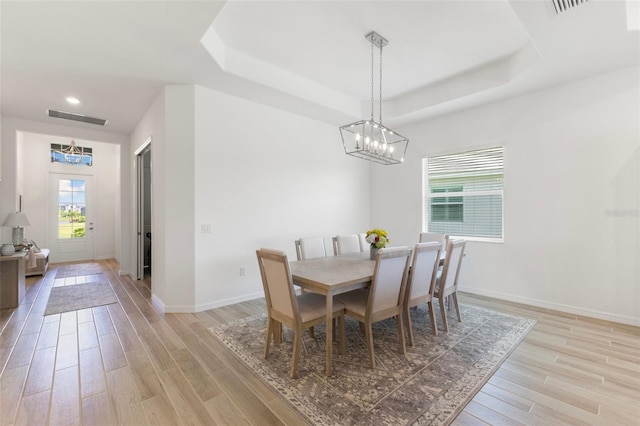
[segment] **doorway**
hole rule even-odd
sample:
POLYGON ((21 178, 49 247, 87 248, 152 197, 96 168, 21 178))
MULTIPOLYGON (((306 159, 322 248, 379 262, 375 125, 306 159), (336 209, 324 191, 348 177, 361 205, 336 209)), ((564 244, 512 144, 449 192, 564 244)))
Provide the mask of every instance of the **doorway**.
POLYGON ((93 211, 94 176, 90 175, 50 173, 50 216, 51 220, 49 246, 56 255, 55 262, 61 262, 91 260, 95 258, 93 211))
POLYGON ((151 163, 151 138, 149 138, 136 153, 137 183, 137 258, 137 279, 142 280, 151 278, 152 252, 152 233, 151 200, 152 202, 151 177, 152 170, 151 163))

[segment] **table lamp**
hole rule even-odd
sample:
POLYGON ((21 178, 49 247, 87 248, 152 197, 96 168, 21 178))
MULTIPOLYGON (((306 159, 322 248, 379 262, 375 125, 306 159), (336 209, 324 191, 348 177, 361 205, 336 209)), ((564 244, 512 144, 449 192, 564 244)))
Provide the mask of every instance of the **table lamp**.
POLYGON ((26 214, 22 212, 17 212, 9 214, 3 223, 3 226, 8 226, 12 227, 12 242, 14 246, 24 243, 24 226, 31 226, 31 222, 26 214))

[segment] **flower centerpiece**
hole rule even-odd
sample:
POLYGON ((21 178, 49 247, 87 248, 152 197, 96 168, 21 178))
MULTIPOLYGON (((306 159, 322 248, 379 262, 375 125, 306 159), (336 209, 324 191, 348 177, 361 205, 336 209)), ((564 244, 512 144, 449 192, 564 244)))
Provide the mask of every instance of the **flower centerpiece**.
POLYGON ((377 257, 378 250, 385 247, 390 241, 385 230, 377 228, 375 228, 366 232, 366 240, 370 245, 370 258, 374 261, 377 257))

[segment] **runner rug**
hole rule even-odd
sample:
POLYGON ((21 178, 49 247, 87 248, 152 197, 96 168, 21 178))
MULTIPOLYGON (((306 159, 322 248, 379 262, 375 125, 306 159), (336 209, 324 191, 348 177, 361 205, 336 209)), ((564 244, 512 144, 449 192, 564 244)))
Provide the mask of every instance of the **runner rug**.
POLYGON ((100 263, 94 262, 88 263, 84 262, 80 263, 63 264, 57 265, 56 278, 62 278, 85 275, 97 275, 103 273, 104 271, 100 263))
POLYGON ((297 379, 289 379, 293 332, 285 327, 283 345, 272 345, 268 360, 263 357, 266 323, 266 315, 255 316, 210 328, 210 332, 235 354, 252 372, 273 389, 313 425, 392 425, 413 424, 438 425, 449 424, 486 382, 535 324, 536 321, 462 304, 461 309, 463 322, 458 323, 453 310, 448 316, 450 332, 446 333, 442 330, 439 309, 436 313, 440 330, 437 336, 433 336, 426 306, 411 311, 414 334, 414 347, 407 346, 406 356, 398 352, 397 326, 393 318, 373 325, 376 368, 370 370, 365 338, 356 321, 346 317, 346 352, 339 354, 338 345, 334 342, 333 377, 325 377, 325 357, 324 324, 315 327, 315 340, 305 332, 302 347, 297 379))
POLYGON ((110 284, 103 282, 91 282, 91 283, 52 287, 45 311, 45 316, 70 311, 117 303, 116 297, 110 284))

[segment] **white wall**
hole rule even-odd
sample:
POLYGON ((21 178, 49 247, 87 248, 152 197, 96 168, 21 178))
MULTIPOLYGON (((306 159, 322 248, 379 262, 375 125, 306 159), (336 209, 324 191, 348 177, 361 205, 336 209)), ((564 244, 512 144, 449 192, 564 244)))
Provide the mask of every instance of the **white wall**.
MULTIPOLYGON (((169 312, 194 312, 195 300, 194 217, 194 159, 196 154, 194 147, 194 87, 187 85, 165 86, 163 93, 159 95, 131 135, 131 176, 136 176, 135 165, 135 152, 151 137, 152 179, 152 292, 154 302, 169 312)), ((137 242, 133 233, 130 239, 130 274, 135 277, 137 242)), ((131 205, 135 206, 137 189, 136 178, 131 180, 131 205)), ((135 208, 131 212, 131 226, 136 227, 135 208)))
MULTIPOLYGON (((0 200, 0 218, 4 218, 16 208, 18 194, 27 195, 24 191, 24 175, 30 170, 29 161, 25 154, 24 166, 18 156, 19 142, 23 140, 25 133, 52 135, 63 138, 71 138, 119 145, 123 149, 119 151, 126 153, 129 149, 129 141, 126 136, 106 131, 37 122, 2 116, 2 178, 0 200), (19 174, 21 168, 24 172, 19 174)), ((121 185, 117 190, 115 205, 116 214, 114 235, 110 236, 115 239, 115 255, 117 260, 126 265, 128 253, 128 248, 125 244, 131 231, 128 227, 128 218, 120 213, 125 212, 128 204, 121 202, 121 197, 129 197, 129 181, 128 173, 121 175, 122 170, 129 171, 128 156, 120 154, 119 163, 115 167, 115 174, 111 178, 121 185)), ((2 241, 11 242, 11 229, 2 226, 2 241)), ((28 229, 27 235, 36 240, 37 234, 33 235, 34 229, 28 229)))
MULTIPOLYGON (((68 165, 50 162, 50 143, 68 144, 71 139, 48 135, 20 132, 19 153, 19 168, 18 179, 21 183, 19 191, 22 196, 23 210, 29 217, 33 225, 25 229, 27 237, 36 241, 40 247, 52 247, 46 242, 55 237, 56 229, 50 229, 50 194, 51 188, 50 173, 76 174, 93 175, 95 180, 95 198, 94 210, 91 215, 94 225, 95 259, 116 258, 116 218, 119 214, 116 208, 119 191, 119 180, 118 167, 120 152, 119 145, 90 141, 74 138, 77 145, 93 149, 94 163, 92 167, 68 165)), ((51 262, 57 261, 57 254, 52 250, 51 262)))
MULTIPOLYGON (((295 260, 294 240, 302 236, 325 236, 330 251, 330 237, 338 233, 361 232, 369 228, 370 163, 345 156, 336 127, 207 89, 191 86, 167 86, 132 133, 130 157, 150 136, 152 163, 152 230, 153 240, 152 289, 154 300, 168 312, 193 312, 263 296, 255 250, 264 246, 285 250, 295 260), (201 233, 202 224, 211 224, 211 233, 201 233), (240 266, 246 267, 246 275, 240 277, 240 266)), ((131 262, 135 268, 135 238, 130 238, 131 262)), ((131 181, 131 204, 135 202, 135 183, 131 181)), ((132 161, 131 175, 136 176, 132 161)))
POLYGON ((330 237, 339 233, 364 232, 369 225, 369 162, 345 156, 337 127, 203 88, 196 87, 195 208, 196 309, 200 310, 262 296, 263 292, 255 252, 260 246, 285 250, 291 259, 295 259, 294 239, 304 236, 324 236, 331 252, 330 237), (211 224, 211 233, 201 233, 202 224, 211 224), (241 265, 246 271, 246 276, 240 276, 241 265))
MULTIPOLYGON (((129 173, 132 178, 129 183, 130 195, 128 205, 136 206, 137 188, 135 153, 151 138, 151 161, 152 165, 151 178, 151 195, 152 207, 151 211, 152 233, 152 293, 154 301, 162 305, 167 298, 167 291, 166 270, 168 266, 166 257, 165 216, 164 206, 166 202, 166 197, 164 189, 165 149, 165 94, 163 90, 140 121, 131 135, 131 149, 128 154, 131 166, 129 173)), ((128 239, 129 256, 127 273, 134 277, 136 276, 137 258, 137 240, 136 233, 132 232, 128 239)), ((137 227, 136 209, 131 207, 129 218, 133 230, 137 227)))
POLYGON ((631 68, 455 114, 434 119, 398 130, 410 138, 410 157, 404 165, 394 168, 374 167, 372 197, 374 225, 387 228, 394 243, 414 245, 421 230, 421 158, 430 155, 498 145, 505 145, 504 222, 504 244, 468 242, 462 277, 463 290, 615 321, 640 324, 640 231, 638 214, 640 194, 640 148, 639 69, 631 68))

